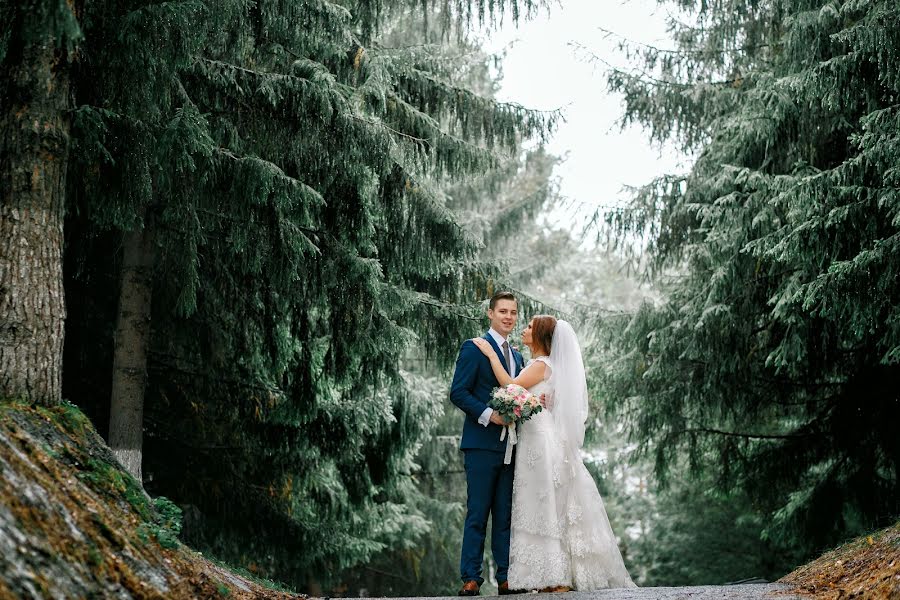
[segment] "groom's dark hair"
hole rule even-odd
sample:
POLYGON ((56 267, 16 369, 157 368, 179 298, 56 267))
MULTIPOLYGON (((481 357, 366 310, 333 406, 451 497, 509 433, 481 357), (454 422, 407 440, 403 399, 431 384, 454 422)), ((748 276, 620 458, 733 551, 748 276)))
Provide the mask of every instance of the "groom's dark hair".
POLYGON ((490 300, 489 307, 490 310, 494 310, 496 305, 499 300, 509 300, 517 302, 515 295, 511 292, 507 291, 499 291, 492 296, 490 300))

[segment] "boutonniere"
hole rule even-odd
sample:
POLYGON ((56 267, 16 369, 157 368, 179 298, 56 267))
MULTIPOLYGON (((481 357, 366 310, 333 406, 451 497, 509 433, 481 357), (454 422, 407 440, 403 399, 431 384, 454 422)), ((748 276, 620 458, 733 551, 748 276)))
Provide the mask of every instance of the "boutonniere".
POLYGON ((512 348, 514 351, 518 352, 520 351, 518 346, 513 345, 512 348))

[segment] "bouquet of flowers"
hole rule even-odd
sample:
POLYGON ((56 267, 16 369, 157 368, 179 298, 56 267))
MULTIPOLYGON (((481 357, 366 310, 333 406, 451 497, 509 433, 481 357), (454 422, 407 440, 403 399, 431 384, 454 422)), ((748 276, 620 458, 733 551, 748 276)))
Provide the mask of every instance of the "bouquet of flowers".
POLYGON ((501 416, 509 423, 518 423, 525 422, 543 409, 539 398, 520 385, 514 384, 510 384, 493 390, 489 404, 501 416))
POLYGON ((543 407, 539 398, 521 386, 514 384, 510 384, 493 390, 489 404, 497 413, 507 421, 507 425, 501 431, 500 441, 507 439, 506 453, 504 459, 505 464, 511 464, 513 446, 517 444, 516 424, 529 420, 533 416, 541 411, 543 407))

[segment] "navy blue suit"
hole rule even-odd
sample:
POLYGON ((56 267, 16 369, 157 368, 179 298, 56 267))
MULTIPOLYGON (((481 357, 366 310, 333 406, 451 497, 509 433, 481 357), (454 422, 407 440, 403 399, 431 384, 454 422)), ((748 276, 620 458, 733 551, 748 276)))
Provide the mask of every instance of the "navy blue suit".
MULTIPOLYGON (((471 340, 466 340, 460 349, 450 393, 452 403, 465 412, 460 448, 464 453, 467 484, 467 511, 464 529, 460 568, 463 581, 475 580, 481 585, 484 581, 481 576, 484 546, 488 517, 492 516, 492 552, 497 565, 497 582, 506 581, 509 561, 510 527, 512 503, 513 464, 503 465, 506 442, 499 439, 503 428, 490 422, 486 427, 478 423, 479 418, 488 406, 492 390, 499 386, 488 359, 471 340)), ((490 335, 486 333, 485 337, 497 353, 503 366, 507 367, 502 351, 490 335)), ((519 374, 523 367, 523 360, 520 352, 510 349, 519 374)))

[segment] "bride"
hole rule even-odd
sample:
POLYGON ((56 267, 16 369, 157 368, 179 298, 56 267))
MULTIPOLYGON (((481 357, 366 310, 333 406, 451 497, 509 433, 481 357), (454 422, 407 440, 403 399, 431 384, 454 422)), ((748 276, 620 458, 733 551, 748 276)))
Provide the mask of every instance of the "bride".
POLYGON ((581 352, 574 330, 568 322, 546 315, 533 317, 521 337, 531 350, 532 359, 514 380, 510 377, 493 348, 483 339, 472 340, 490 360, 493 371, 501 386, 514 383, 527 388, 535 395, 544 395, 547 408, 521 425, 515 460, 509 570, 508 579, 510 589, 553 591, 586 591, 612 587, 636 587, 626 569, 599 493, 581 458, 588 408, 587 386, 581 352))

